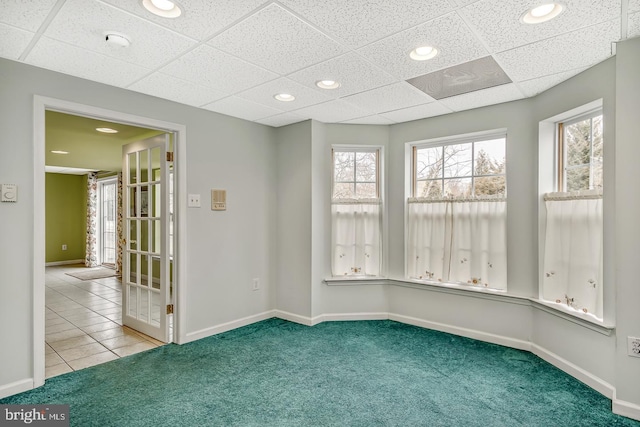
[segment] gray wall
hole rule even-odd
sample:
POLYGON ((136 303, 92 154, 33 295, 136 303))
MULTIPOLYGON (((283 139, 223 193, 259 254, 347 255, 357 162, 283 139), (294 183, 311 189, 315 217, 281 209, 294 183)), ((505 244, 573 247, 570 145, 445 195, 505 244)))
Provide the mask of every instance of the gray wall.
POLYGON ((202 208, 186 211, 188 250, 187 264, 188 278, 186 332, 191 333, 274 308, 275 281, 276 177, 275 129, 199 109, 5 60, 0 60, 0 152, 0 183, 15 183, 19 187, 17 204, 0 203, 0 325, 0 367, 0 387, 32 378, 33 280, 33 211, 34 205, 33 98, 35 94, 186 125, 187 129, 187 192, 202 194, 202 208), (209 209, 211 188, 225 188, 228 192, 228 211, 214 213, 209 209), (262 279, 262 290, 253 292, 251 281, 254 276, 262 279))
POLYGON ((616 379, 617 395, 620 399, 640 405, 640 388, 637 381, 640 377, 640 359, 627 357, 627 336, 640 337, 640 286, 638 282, 638 267, 640 263, 640 192, 638 188, 639 176, 638 161, 640 154, 640 37, 623 43, 619 43, 616 61, 616 113, 618 119, 615 126, 616 136, 615 171, 615 256, 616 300, 615 309, 617 330, 616 379))

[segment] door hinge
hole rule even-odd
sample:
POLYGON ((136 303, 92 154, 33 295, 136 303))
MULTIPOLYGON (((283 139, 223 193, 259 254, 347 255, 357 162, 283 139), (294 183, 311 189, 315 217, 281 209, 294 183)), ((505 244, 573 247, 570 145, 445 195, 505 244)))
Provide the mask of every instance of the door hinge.
POLYGON ((167 162, 173 162, 174 160, 174 153, 172 152, 167 152, 166 154, 166 158, 167 162))
POLYGON ((166 313, 169 314, 173 314, 174 312, 174 305, 172 304, 168 304, 170 305, 167 305, 166 309, 166 313))

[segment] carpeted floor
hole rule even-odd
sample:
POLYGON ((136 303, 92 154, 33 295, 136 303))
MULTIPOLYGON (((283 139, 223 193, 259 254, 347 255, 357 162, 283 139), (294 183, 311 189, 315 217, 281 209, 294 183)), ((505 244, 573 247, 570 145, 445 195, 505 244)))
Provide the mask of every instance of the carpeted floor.
POLYGON ((169 345, 48 380, 43 387, 1 400, 0 404, 70 404, 71 426, 545 426, 640 426, 638 422, 611 413, 611 401, 530 353, 389 321, 330 322, 308 327, 276 319, 272 319, 182 346, 169 345))

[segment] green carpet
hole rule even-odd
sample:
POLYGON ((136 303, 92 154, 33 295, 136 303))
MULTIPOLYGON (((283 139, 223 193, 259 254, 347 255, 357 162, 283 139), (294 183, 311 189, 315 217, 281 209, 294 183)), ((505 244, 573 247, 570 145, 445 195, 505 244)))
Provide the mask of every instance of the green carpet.
POLYGON ((546 426, 640 426, 638 422, 612 414, 610 400, 530 353, 389 321, 330 322, 308 327, 276 319, 272 319, 182 346, 169 345, 48 380, 44 387, 0 400, 0 404, 70 404, 71 426, 546 426))

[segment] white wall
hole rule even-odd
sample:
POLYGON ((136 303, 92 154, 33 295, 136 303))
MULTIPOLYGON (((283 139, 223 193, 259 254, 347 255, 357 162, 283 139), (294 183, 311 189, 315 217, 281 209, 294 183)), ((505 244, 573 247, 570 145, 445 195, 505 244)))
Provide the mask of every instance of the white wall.
POLYGON ((275 131, 271 128, 199 109, 5 60, 0 59, 0 150, 0 183, 15 183, 19 188, 17 204, 0 203, 0 288, 0 390, 14 383, 32 379, 32 355, 33 223, 34 193, 33 110, 34 94, 185 125, 187 129, 187 192, 202 194, 202 208, 187 210, 187 266, 189 291, 186 297, 186 333, 205 332, 216 325, 274 309, 276 202, 276 156, 275 131), (215 213, 209 209, 211 188, 225 188, 228 192, 228 211, 215 213), (262 290, 254 292, 250 286, 253 277, 262 278, 262 290))
POLYGON ((615 179, 615 230, 616 322, 617 328, 616 383, 617 399, 639 405, 636 409, 640 414, 640 388, 637 383, 640 378, 640 358, 627 357, 627 336, 640 337, 640 286, 638 282, 638 268, 640 264, 640 193, 638 186, 640 175, 637 163, 640 158, 640 77, 640 37, 617 45, 616 72, 616 126, 615 179))
POLYGON ((277 223, 277 286, 276 309, 307 318, 311 318, 312 230, 312 163, 312 127, 311 120, 277 129, 277 204, 278 208, 277 223))

